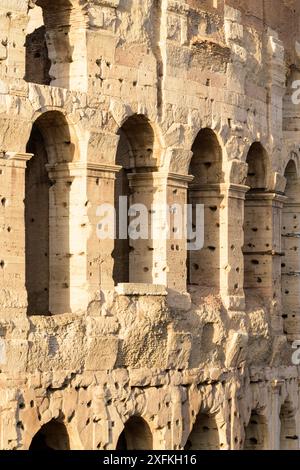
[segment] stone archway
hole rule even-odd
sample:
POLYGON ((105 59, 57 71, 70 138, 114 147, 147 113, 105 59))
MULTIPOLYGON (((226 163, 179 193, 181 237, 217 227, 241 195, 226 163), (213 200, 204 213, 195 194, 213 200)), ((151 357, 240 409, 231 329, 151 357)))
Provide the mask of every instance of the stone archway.
POLYGON ((71 196, 73 180, 69 170, 71 165, 77 157, 77 144, 64 115, 57 111, 50 111, 43 114, 34 122, 27 146, 27 152, 34 155, 28 163, 25 175, 25 223, 26 245, 26 286, 28 297, 28 315, 44 315, 71 312, 70 302, 72 282, 70 271, 71 250, 70 243, 70 228, 71 224, 70 217, 72 202, 71 196))
POLYGON ((129 419, 125 424, 124 429, 121 434, 118 441, 116 449, 119 450, 153 450, 153 438, 151 430, 149 426, 143 418, 134 416, 129 419))
POLYGON ((249 421, 248 425, 245 430, 245 435, 244 450, 267 450, 268 442, 268 428, 266 418, 255 410, 253 410, 249 421))
POLYGON ((159 275, 156 271, 154 243, 151 236, 151 218, 152 212, 151 208, 155 197, 155 189, 153 173, 157 171, 160 148, 153 129, 149 121, 145 116, 135 114, 126 120, 118 132, 120 137, 116 158, 116 164, 122 167, 116 178, 115 187, 116 233, 115 245, 113 254, 114 262, 113 276, 115 285, 130 282, 151 284, 158 283, 159 275), (141 239, 128 238, 128 224, 139 216, 144 216, 143 224, 137 230, 145 231, 145 235, 141 233, 141 239), (130 218, 127 213, 130 205, 132 208, 130 218), (122 204, 121 199, 126 202, 122 204))
POLYGON ((223 197, 221 193, 221 185, 224 181, 224 175, 222 169, 222 149, 215 133, 210 129, 206 128, 201 130, 198 134, 192 147, 193 154, 190 165, 189 172, 194 178, 189 186, 188 193, 188 203, 191 204, 193 213, 193 225, 195 229, 196 206, 204 205, 204 246, 201 250, 188 251, 188 285, 195 285, 203 287, 207 287, 216 290, 219 294, 220 286, 220 208, 223 197))
POLYGON ((220 450, 221 446, 219 432, 215 416, 207 413, 199 413, 195 423, 185 446, 185 450, 220 450))
POLYGON ((66 450, 70 450, 70 445, 68 433, 66 428, 64 424, 54 420, 53 420, 48 423, 42 426, 40 430, 36 433, 32 440, 29 450, 34 451, 45 451, 66 450))

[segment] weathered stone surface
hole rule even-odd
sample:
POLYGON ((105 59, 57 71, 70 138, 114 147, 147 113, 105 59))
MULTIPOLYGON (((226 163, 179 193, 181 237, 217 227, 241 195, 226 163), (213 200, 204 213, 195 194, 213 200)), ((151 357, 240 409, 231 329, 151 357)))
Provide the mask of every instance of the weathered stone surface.
POLYGON ((299 449, 300 303, 300 116, 299 91, 300 69, 299 0, 214 0, 160 1, 0 0, 0 449, 36 449, 41 442, 53 449, 177 449, 299 449), (99 239, 99 205, 108 203, 118 209, 118 196, 127 196, 132 204, 145 204, 150 228, 155 228, 160 236, 137 240, 99 239), (204 205, 204 248, 187 253, 186 238, 177 236, 176 210, 187 203, 204 205), (164 240, 167 222, 155 205, 171 206, 170 239, 164 240))

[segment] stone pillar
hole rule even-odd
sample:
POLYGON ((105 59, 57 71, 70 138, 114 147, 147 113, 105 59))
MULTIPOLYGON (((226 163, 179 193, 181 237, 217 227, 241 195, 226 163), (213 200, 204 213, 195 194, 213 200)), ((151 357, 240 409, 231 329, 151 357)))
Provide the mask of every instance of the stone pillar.
POLYGON ((27 10, 28 12, 28 2, 21 2, 17 0, 12 0, 9 2, 1 2, 0 9, 0 76, 4 76, 10 79, 9 84, 12 91, 20 86, 22 89, 22 83, 25 73, 25 56, 24 49, 26 29, 28 21, 27 10))
POLYGON ((79 163, 61 164, 48 166, 49 177, 53 183, 50 193, 50 302, 50 311, 54 314, 79 311, 85 311, 91 301, 99 299, 101 289, 113 289, 112 271, 113 267, 112 253, 114 244, 114 239, 100 240, 97 234, 97 225, 98 221, 97 209, 100 204, 109 203, 113 208, 115 174, 120 168, 113 165, 88 164, 77 162, 79 163))
POLYGON ((85 175, 73 164, 62 163, 54 165, 47 165, 50 179, 52 183, 49 194, 49 309, 52 315, 61 314, 84 309, 87 303, 85 287, 86 257, 86 226, 87 222, 85 205, 86 199, 86 184, 85 175))
POLYGON ((104 164, 88 163, 86 172, 87 176, 87 194, 86 198, 87 202, 88 233, 87 246, 87 280, 90 300, 98 298, 100 290, 114 290, 113 271, 113 260, 112 253, 114 249, 114 239, 100 240, 97 234, 97 225, 99 222, 97 215, 97 208, 102 204, 110 204, 114 207, 114 186, 116 173, 120 171, 121 167, 113 165, 104 164))
MULTIPOLYGON (((267 101, 268 129, 269 135, 273 135, 280 139, 282 135, 283 123, 287 124, 283 119, 283 99, 286 92, 293 88, 287 83, 287 79, 285 65, 285 46, 278 33, 273 30, 268 28, 266 36, 267 43, 266 52, 266 69, 269 75, 266 77, 267 101)), ((290 98, 290 103, 292 104, 291 96, 290 98)), ((278 154, 278 159, 280 158, 280 154, 278 154)))
POLYGON ((298 435, 297 447, 298 445, 298 450, 300 450, 300 409, 299 405, 300 401, 299 393, 300 381, 298 378, 298 380, 296 383, 298 387, 297 388, 297 400, 298 406, 296 407, 295 414, 295 418, 294 416, 295 422, 295 427, 297 437, 298 435))
POLYGON ((187 244, 185 228, 186 215, 185 210, 187 202, 187 196, 188 184, 193 180, 193 176, 184 175, 175 173, 170 173, 166 179, 166 183, 167 193, 166 198, 167 204, 170 209, 169 214, 169 235, 166 246, 167 276, 167 286, 170 293, 186 294, 187 290, 187 244))
POLYGON ((243 227, 244 221, 244 208, 245 194, 249 188, 241 184, 224 184, 220 186, 223 195, 223 199, 220 212, 220 264, 221 268, 220 273, 221 295, 224 303, 229 310, 234 311, 243 311, 245 306, 244 291, 244 262, 242 249, 244 242, 244 231, 243 227))
POLYGON ((12 152, 8 152, 0 156, 0 238, 1 242, 0 269, 0 294, 1 316, 8 316, 15 319, 19 316, 25 314, 27 309, 27 294, 25 284, 25 234, 24 211, 25 185, 25 177, 26 163, 32 156, 32 154, 16 154, 12 152))
POLYGON ((282 322, 280 316, 280 304, 281 304, 279 292, 281 288, 281 262, 282 258, 281 241, 281 216, 283 204, 285 198, 281 195, 274 192, 248 193, 245 208, 245 241, 244 248, 245 270, 245 287, 246 295, 253 296, 261 295, 269 304, 271 311, 272 326, 276 332, 282 333, 282 322))
POLYGON ((280 398, 281 391, 284 381, 278 380, 273 380, 271 387, 271 409, 270 418, 268 424, 269 434, 269 440, 267 449, 272 450, 280 450, 280 435, 281 431, 280 412, 281 407, 280 398))
POLYGON ((290 341, 298 340, 300 337, 300 314, 299 310, 300 306, 300 230, 299 226, 300 206, 296 199, 292 202, 289 197, 283 207, 282 234, 282 245, 283 256, 281 260, 281 278, 282 306, 283 328, 285 333, 290 341))
POLYGON ((44 0, 39 0, 38 4, 42 7, 44 21, 46 32, 46 40, 48 52, 48 56, 51 63, 49 74, 52 78, 51 84, 52 86, 68 88, 85 92, 87 91, 88 81, 87 37, 87 18, 84 9, 77 0, 72 0, 68 2, 58 2, 54 0, 51 2, 44 0))
MULTIPOLYGON (((121 0, 100 0, 95 3, 88 2, 85 6, 87 13, 86 17, 88 20, 86 35, 87 41, 87 58, 95 57, 95 49, 97 53, 98 60, 87 60, 87 73, 89 89, 93 89, 97 92, 103 92, 103 81, 110 77, 111 69, 111 65, 116 61, 115 53, 118 40, 115 33, 117 28, 118 20, 117 9, 121 0)), ((127 91, 129 94, 132 90, 128 87, 127 91)), ((125 53, 124 57, 127 57, 125 53)))

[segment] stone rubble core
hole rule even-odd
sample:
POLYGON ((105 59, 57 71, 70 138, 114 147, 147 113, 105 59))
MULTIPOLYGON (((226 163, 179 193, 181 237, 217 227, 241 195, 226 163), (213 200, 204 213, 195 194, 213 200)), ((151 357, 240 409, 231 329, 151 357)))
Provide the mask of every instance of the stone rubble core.
POLYGON ((300 339, 300 105, 292 99, 294 82, 300 79, 300 2, 296 0, 115 0, 0 0, 0 441, 0 449, 188 449, 299 449, 299 356, 294 343, 300 339), (205 241, 203 250, 187 253, 186 241, 177 239, 173 220, 171 240, 98 240, 96 207, 119 200, 119 196, 129 196, 131 203, 144 203, 151 214, 151 204, 205 204, 205 241))

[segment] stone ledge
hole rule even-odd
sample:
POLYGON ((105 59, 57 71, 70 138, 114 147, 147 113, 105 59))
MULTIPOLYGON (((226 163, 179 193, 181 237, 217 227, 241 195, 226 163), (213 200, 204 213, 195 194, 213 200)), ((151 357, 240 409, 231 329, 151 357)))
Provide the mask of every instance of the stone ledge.
POLYGON ((170 308, 174 308, 187 311, 191 309, 192 305, 191 297, 190 293, 186 292, 177 292, 170 289, 168 291, 168 305, 170 308))
POLYGON ((162 285, 155 284, 135 283, 121 283, 116 286, 116 291, 119 295, 128 296, 166 296, 167 294, 166 287, 162 285))

